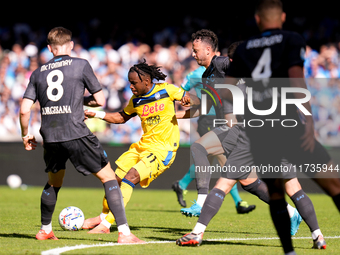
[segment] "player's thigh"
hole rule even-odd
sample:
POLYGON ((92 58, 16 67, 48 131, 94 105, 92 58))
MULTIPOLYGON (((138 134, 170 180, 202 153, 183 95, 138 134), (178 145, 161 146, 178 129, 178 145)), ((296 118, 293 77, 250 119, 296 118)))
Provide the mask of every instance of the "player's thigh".
POLYGON ((97 173, 107 166, 108 162, 109 163, 106 152, 105 152, 96 136, 91 134, 84 137, 63 143, 64 148, 68 150, 70 160, 78 172, 82 173, 84 175, 94 174, 97 173))
POLYGON ((220 128, 215 129, 207 133, 197 140, 196 143, 198 143, 202 145, 207 151, 209 155, 216 155, 224 153, 221 143, 221 141, 219 141, 223 138, 219 138, 219 136, 224 135, 225 131, 228 130, 228 127, 224 126, 226 127, 225 129, 227 130, 223 130, 222 127, 220 128))
POLYGON ((69 158, 67 150, 64 149, 61 143, 44 143, 44 160, 46 165, 45 172, 49 172, 56 173, 61 170, 66 168, 66 162, 69 158))
POLYGON ((148 187, 150 183, 154 180, 166 170, 171 166, 176 156, 176 152, 168 152, 166 156, 165 153, 159 153, 147 151, 144 152, 140 154, 140 160, 134 167, 132 167, 136 169, 140 176, 140 185, 144 188, 148 187))
POLYGON ((140 158, 140 154, 141 152, 135 148, 136 147, 131 146, 128 151, 124 152, 115 162, 118 167, 117 168, 115 171, 116 175, 121 179, 123 179, 130 169, 136 165, 139 162, 140 158))
POLYGON ((328 173, 323 171, 328 166, 331 161, 330 156, 324 147, 315 139, 315 146, 313 151, 311 153, 309 150, 305 151, 301 146, 302 140, 300 139, 295 139, 292 141, 288 140, 289 143, 284 145, 285 150, 284 154, 287 160, 296 166, 298 170, 304 172, 308 176, 312 178, 318 176, 318 178, 322 177, 327 178, 328 173))

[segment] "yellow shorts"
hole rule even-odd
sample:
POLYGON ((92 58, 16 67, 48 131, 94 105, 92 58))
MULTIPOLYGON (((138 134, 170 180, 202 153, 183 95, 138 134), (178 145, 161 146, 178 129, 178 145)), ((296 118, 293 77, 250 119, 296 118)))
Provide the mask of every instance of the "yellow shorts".
POLYGON ((136 146, 132 145, 127 152, 123 153, 118 159, 115 163, 116 163, 118 167, 115 172, 119 178, 123 179, 124 177, 131 168, 135 168, 138 172, 140 176, 140 185, 144 188, 148 187, 150 183, 154 180, 167 169, 170 167, 174 160, 177 152, 168 151, 170 152, 150 150, 141 149, 136 146))

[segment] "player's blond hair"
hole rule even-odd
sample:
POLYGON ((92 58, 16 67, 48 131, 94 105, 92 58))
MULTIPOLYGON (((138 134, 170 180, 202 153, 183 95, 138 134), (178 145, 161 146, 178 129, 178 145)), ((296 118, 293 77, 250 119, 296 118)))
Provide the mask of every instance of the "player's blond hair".
POLYGON ((47 39, 47 43, 50 45, 63 45, 71 41, 72 33, 71 31, 65 28, 61 27, 54 27, 48 34, 47 39))

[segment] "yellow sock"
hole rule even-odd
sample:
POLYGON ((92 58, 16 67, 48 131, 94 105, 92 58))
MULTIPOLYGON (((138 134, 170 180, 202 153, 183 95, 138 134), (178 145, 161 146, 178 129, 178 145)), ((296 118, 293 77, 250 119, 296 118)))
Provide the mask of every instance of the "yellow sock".
POLYGON ((107 201, 105 196, 104 195, 103 202, 103 206, 102 213, 107 214, 109 214, 110 211, 109 208, 107 201))
MULTIPOLYGON (((133 187, 126 183, 122 182, 121 185, 121 190, 123 198, 124 206, 125 208, 130 199, 133 191, 133 187)), ((110 211, 106 217, 105 216, 105 220, 112 224, 113 224, 115 220, 114 216, 111 211, 110 211)), ((106 201, 106 198, 105 199, 106 201)), ((104 205, 104 202, 103 203, 104 205)), ((107 205, 107 202, 106 203, 107 205)))

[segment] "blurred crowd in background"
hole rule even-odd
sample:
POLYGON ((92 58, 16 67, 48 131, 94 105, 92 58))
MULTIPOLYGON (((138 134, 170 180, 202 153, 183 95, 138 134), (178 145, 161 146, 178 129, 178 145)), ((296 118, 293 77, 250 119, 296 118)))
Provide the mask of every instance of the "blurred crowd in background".
MULTIPOLYGON (((196 31, 195 25, 180 33, 168 27, 154 33, 152 37, 152 43, 145 43, 137 37, 125 37, 126 41, 104 42, 99 40, 90 46, 88 40, 85 44, 81 38, 86 35, 80 33, 74 37, 75 45, 72 56, 87 59, 90 63, 103 88, 107 100, 104 110, 110 112, 122 110, 132 95, 127 77, 129 68, 144 58, 148 63, 162 66, 162 71, 167 75, 166 82, 180 86, 186 75, 198 67, 196 61, 192 58, 190 37, 191 33, 196 31)), ((31 74, 35 69, 52 58, 52 54, 46 49, 46 31, 33 31, 27 23, 20 23, 13 27, 10 34, 6 29, 0 29, 0 141, 21 141, 18 117, 20 104, 31 74)), ((339 44, 329 42, 323 43, 317 48, 314 40, 311 47, 307 47, 305 59, 305 74, 308 87, 312 95, 311 101, 317 138, 324 144, 335 146, 340 146, 340 65, 339 44)), ((142 133, 139 117, 135 117, 123 125, 110 125, 100 120, 88 120, 87 123, 90 128, 103 142, 114 143, 131 143, 139 140, 142 133)), ((190 141, 190 130, 195 130, 195 123, 188 120, 181 120, 179 124, 181 132, 181 143, 187 145, 190 141)), ((39 138, 40 118, 40 112, 38 103, 36 103, 31 115, 30 132, 39 138)), ((226 55, 228 45, 233 42, 236 38, 229 38, 222 41, 220 49, 221 55, 226 55)), ((306 39, 316 37, 307 31, 304 35, 306 39)), ((208 25, 203 23, 196 25, 203 28, 208 25)), ((177 103, 175 108, 181 108, 177 103)))

